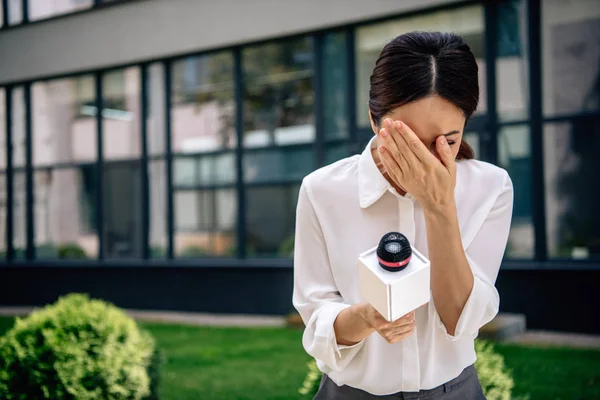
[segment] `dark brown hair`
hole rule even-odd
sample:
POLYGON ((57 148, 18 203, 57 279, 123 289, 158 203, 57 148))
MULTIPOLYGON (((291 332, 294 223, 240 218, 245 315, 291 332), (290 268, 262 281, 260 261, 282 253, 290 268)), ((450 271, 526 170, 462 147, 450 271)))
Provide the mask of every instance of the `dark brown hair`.
MULTIPOLYGON (((462 110, 467 120, 473 115, 479 102, 478 67, 475 58, 466 42, 459 36, 451 33, 431 32, 411 32, 396 37, 384 47, 377 61, 370 79, 369 108, 374 122, 379 126, 383 117, 397 107, 433 95, 437 95, 449 101, 462 110)), ((472 149, 463 139, 456 159, 471 159, 475 156, 472 149)))

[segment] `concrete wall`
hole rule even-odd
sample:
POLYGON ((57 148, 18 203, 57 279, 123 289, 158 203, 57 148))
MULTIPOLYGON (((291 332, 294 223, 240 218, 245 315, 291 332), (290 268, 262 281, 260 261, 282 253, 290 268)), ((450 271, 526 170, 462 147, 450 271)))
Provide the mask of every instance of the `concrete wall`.
POLYGON ((442 4, 451 3, 456 0, 329 0, 325 2, 321 0, 254 0, 250 1, 230 0, 138 0, 125 4, 85 13, 11 29, 0 34, 0 84, 4 83, 134 62, 281 36, 397 14, 442 4))

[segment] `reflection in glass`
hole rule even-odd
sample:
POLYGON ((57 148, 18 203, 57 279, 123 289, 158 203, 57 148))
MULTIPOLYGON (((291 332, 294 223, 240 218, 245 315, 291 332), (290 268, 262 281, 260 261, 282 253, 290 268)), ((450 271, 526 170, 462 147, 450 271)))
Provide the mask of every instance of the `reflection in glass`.
POLYGON ((484 45, 483 34, 484 30, 483 9, 480 5, 476 5, 452 10, 447 10, 416 16, 407 17, 360 27, 356 31, 356 100, 358 127, 370 127, 368 112, 368 104, 370 84, 370 77, 376 61, 384 46, 390 41, 401 34, 413 31, 434 31, 453 32, 461 36, 466 40, 475 56, 479 67, 480 104, 476 114, 485 112, 487 108, 485 100, 486 96, 485 75, 484 45))
POLYGON ((18 169, 20 170, 14 170, 13 183, 13 246, 16 260, 25 258, 25 252, 27 243, 26 220, 26 188, 25 171, 18 169))
POLYGON ((511 0, 498 3, 497 47, 496 74, 498 116, 500 120, 520 120, 528 118, 529 99, 527 45, 527 25, 526 0, 511 0))
POLYGON ((4 170, 6 167, 6 156, 7 158, 6 149, 6 119, 5 115, 6 105, 5 103, 6 99, 6 93, 4 88, 0 88, 0 170, 4 170))
POLYGON ((264 187, 252 187, 247 189, 247 209, 246 224, 247 228, 246 251, 249 256, 282 256, 287 257, 292 256, 295 224, 295 212, 299 188, 298 184, 292 185, 264 187))
POLYGON ((235 183, 235 155, 231 153, 217 155, 183 156, 174 157, 173 170, 173 182, 174 186, 190 187, 201 185, 223 185, 235 183))
POLYGON ((166 195, 167 191, 166 184, 166 164, 164 160, 157 160, 155 161, 150 161, 148 167, 149 192, 150 196, 149 205, 150 219, 149 234, 150 258, 163 258, 166 256, 168 243, 167 242, 167 199, 166 195))
POLYGON ((133 67, 122 70, 111 71, 103 75, 103 108, 102 112, 103 122, 103 157, 108 160, 138 158, 141 153, 140 123, 141 119, 140 80, 140 71, 138 67, 133 67))
POLYGON ((549 116, 596 111, 600 109, 600 8, 596 0, 546 0, 542 2, 542 31, 543 99, 544 114, 549 116))
POLYGON ((93 0, 72 0, 68 1, 28 0, 28 4, 29 20, 32 21, 44 19, 89 8, 93 5, 93 0))
POLYGON ((600 186, 598 182, 598 172, 600 168, 600 119, 596 118, 580 118, 565 122, 546 124, 544 130, 544 170, 545 174, 547 243, 549 256, 553 258, 600 259, 600 214, 597 207, 600 200, 600 186))
POLYGON ((477 159, 481 160, 480 146, 480 142, 479 133, 477 132, 470 132, 468 131, 463 133, 463 140, 470 145, 470 146, 473 150, 475 157, 475 159, 477 159))
POLYGON ((506 253, 507 257, 514 258, 534 258, 534 230, 531 211, 532 203, 532 187, 530 133, 528 125, 502 127, 498 134, 498 161, 500 166, 507 170, 512 180, 514 192, 513 215, 511 228, 506 253))
POLYGON ((24 87, 20 86, 13 89, 12 94, 12 159, 14 167, 24 167, 26 162, 26 152, 25 129, 25 114, 24 91, 24 87))
POLYGON ((142 231, 142 209, 141 172, 139 160, 134 162, 125 162, 105 163, 103 172, 104 184, 104 216, 103 227, 105 258, 140 258, 142 254, 142 247, 144 235, 142 231))
MULTIPOLYGON (((147 147, 148 155, 161 155, 165 153, 166 149, 165 119, 166 113, 164 65, 158 62, 150 65, 148 69, 147 81, 145 83, 147 91, 147 147)), ((175 104, 172 109, 173 116, 173 110, 178 109, 175 104)))
POLYGON ((95 232, 95 197, 94 169, 90 167, 77 167, 73 168, 42 169, 34 172, 34 211, 36 258, 41 259, 55 258, 70 259, 96 258, 98 253, 98 238, 95 232))
POLYGON ((8 25, 15 25, 23 23, 23 17, 22 0, 8 0, 7 5, 9 9, 4 12, 8 12, 8 25))
POLYGON ((95 161, 97 157, 97 146, 94 78, 90 76, 37 82, 32 85, 32 153, 34 166, 50 166, 58 163, 91 162, 95 161))
POLYGON ((190 57, 173 63, 172 80, 173 84, 171 117, 172 121, 172 145, 173 152, 196 153, 234 147, 236 142, 235 125, 235 110, 233 72, 233 57, 231 51, 221 53, 190 57))
POLYGON ((175 253, 177 257, 193 258, 207 256, 235 256, 237 252, 236 226, 237 212, 237 197, 235 189, 221 189, 217 190, 177 190, 174 194, 175 228, 175 253))
POLYGON ((7 203, 6 180, 6 176, 4 173, 0 173, 0 262, 6 258, 7 246, 7 233, 6 229, 7 213, 7 203))
POLYGON ((272 145, 283 145, 312 142, 315 137, 314 119, 313 112, 314 96, 312 83, 314 71, 312 42, 309 37, 282 41, 244 48, 242 54, 242 62, 244 85, 244 147, 262 147, 272 145))
POLYGON ((348 93, 347 89, 348 83, 347 42, 347 36, 344 31, 326 34, 323 38, 323 104, 324 134, 326 139, 336 139, 347 138, 349 134, 349 124, 347 103, 348 99, 348 93))
POLYGON ((325 153, 325 165, 328 165, 345 158, 350 156, 350 146, 346 143, 341 143, 343 144, 327 145, 325 153))
POLYGON ((248 183, 269 182, 287 180, 300 180, 315 169, 315 156, 312 146, 296 146, 292 147, 284 147, 277 149, 272 149, 245 151, 243 162, 244 181, 248 183))

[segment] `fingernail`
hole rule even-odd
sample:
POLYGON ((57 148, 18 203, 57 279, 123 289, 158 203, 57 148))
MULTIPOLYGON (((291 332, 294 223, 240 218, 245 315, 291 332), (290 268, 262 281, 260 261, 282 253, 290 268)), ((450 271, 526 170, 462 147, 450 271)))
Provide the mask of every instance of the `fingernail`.
POLYGON ((396 121, 395 123, 395 127, 398 129, 402 129, 402 123, 400 121, 396 121))
POLYGON ((385 123, 388 128, 392 128, 393 126, 392 120, 389 118, 388 117, 385 121, 385 123))
POLYGON ((443 145, 447 143, 446 137, 444 136, 442 136, 440 140, 440 144, 442 144, 443 145))
POLYGON ((378 149, 380 153, 384 153, 385 149, 382 145, 381 147, 378 148, 380 149, 378 149))
POLYGON ((385 137, 388 136, 388 133, 386 129, 382 129, 380 132, 381 136, 385 137))

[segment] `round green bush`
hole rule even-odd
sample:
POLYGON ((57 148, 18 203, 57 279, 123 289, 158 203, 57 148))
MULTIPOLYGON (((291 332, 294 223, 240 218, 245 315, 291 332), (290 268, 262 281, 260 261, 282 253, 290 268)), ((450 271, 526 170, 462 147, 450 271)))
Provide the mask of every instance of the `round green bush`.
POLYGON ((156 378, 158 359, 153 338, 146 332, 139 329, 135 321, 115 306, 100 300, 91 300, 85 294, 70 294, 59 299, 56 303, 34 312, 24 319, 17 319, 13 328, 0 339, 0 399, 13 400, 33 400, 42 399, 65 400, 128 399, 132 400, 156 398, 156 386, 151 377, 156 378))
MULTIPOLYGON (((477 356, 477 360, 475 364, 481 384, 487 400, 510 400, 512 390, 514 383, 511 373, 505 366, 503 356, 495 352, 493 345, 488 341, 476 340, 475 345, 477 356)), ((313 359, 307 364, 308 372, 300 388, 299 393, 312 399, 317 393, 322 375, 313 359)))

